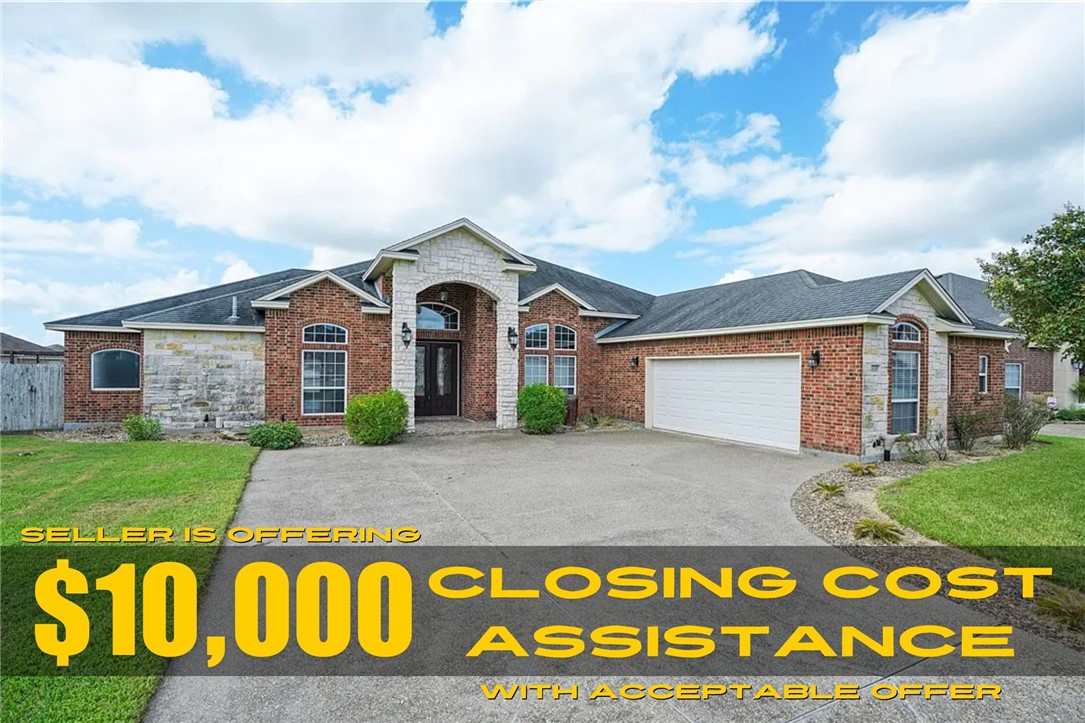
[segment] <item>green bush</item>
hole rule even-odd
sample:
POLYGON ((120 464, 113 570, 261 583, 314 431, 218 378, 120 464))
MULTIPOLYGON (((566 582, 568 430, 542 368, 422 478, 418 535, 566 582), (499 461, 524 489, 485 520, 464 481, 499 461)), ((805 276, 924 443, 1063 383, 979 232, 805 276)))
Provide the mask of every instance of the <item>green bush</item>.
POLYGON ((302 434, 298 426, 293 422, 280 422, 259 424, 252 427, 249 432, 249 440, 251 445, 267 449, 278 450, 290 449, 299 445, 302 440, 302 434))
POLYGON ((1020 449, 1032 441, 1044 425, 1050 421, 1051 414, 1044 403, 1034 401, 1022 400, 1008 394, 1005 399, 1003 440, 1007 447, 1014 449, 1020 449))
POLYGON ((524 430, 530 433, 550 434, 563 423, 566 415, 566 393, 559 388, 539 383, 523 387, 518 394, 517 411, 522 420, 524 430))
POLYGON ((143 441, 160 440, 163 436, 163 431, 162 426, 159 420, 154 418, 140 415, 128 415, 123 421, 122 426, 130 441, 143 441))
POLYGON ((972 450, 982 432, 987 420, 987 414, 983 412, 976 412, 972 413, 954 416, 951 421, 954 432, 954 440, 958 449, 966 452, 972 450))
POLYGON ((1085 376, 1079 376, 1077 380, 1071 385, 1070 391, 1076 398, 1079 403, 1085 403, 1085 376))
POLYGON ((1069 407, 1058 410, 1055 414, 1055 418, 1062 421, 1085 421, 1085 407, 1069 407))
POLYGON ((381 392, 353 396, 348 402, 344 421, 347 431, 356 442, 369 445, 382 445, 390 443, 402 434, 407 428, 408 408, 403 394, 396 390, 391 389, 381 392))

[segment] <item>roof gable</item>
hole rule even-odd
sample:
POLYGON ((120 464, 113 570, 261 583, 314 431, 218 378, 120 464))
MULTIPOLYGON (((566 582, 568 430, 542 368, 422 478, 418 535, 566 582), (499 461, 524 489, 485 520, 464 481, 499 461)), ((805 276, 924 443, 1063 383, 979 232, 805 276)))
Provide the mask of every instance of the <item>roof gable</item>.
POLYGON ((272 292, 255 300, 257 302, 268 302, 283 298, 294 292, 325 280, 329 281, 354 294, 364 301, 375 306, 384 307, 389 306, 383 300, 346 280, 331 270, 326 270, 295 282, 272 292))
POLYGON ((910 281, 902 286, 874 310, 875 313, 885 312, 890 305, 899 299, 912 289, 917 288, 932 304, 941 316, 945 318, 951 318, 962 323, 971 323, 970 319, 953 298, 938 282, 928 270, 924 269, 920 272, 910 281))
POLYGON ((407 251, 421 244, 456 230, 467 230, 484 242, 502 253, 510 260, 518 264, 529 266, 534 266, 530 259, 509 246, 493 235, 467 218, 462 218, 415 236, 389 247, 384 251, 397 252, 407 251))

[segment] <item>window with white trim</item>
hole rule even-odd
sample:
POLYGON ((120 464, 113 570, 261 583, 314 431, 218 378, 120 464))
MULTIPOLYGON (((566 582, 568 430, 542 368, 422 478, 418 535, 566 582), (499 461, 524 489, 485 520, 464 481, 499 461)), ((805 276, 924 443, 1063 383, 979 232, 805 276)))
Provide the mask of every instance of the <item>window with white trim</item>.
POLYGON ((1018 399, 1022 399, 1022 379, 1023 367, 1022 363, 1017 362, 1005 363, 1005 393, 1018 399))
POLYGON ((455 308, 446 304, 426 302, 418 304, 416 308, 416 328, 421 329, 454 331, 459 330, 459 311, 455 308))
POLYGON ((917 343, 921 340, 921 334, 920 330, 916 325, 906 322, 901 322, 894 325, 891 329, 891 337, 893 341, 917 343))
POLYGON ((574 396, 576 393, 576 364, 577 358, 574 356, 554 356, 554 386, 564 390, 567 396, 574 396))
POLYGON ((560 324, 555 324, 554 329, 554 348, 560 350, 576 350, 576 331, 570 327, 560 324))
POLYGON ((346 352, 326 350, 302 350, 302 414, 309 415, 343 414, 345 410, 346 396, 346 352))
POLYGON ((548 357, 544 355, 525 355, 524 370, 524 386, 538 383, 549 384, 548 367, 548 357))
POLYGON ((527 327, 525 331, 525 340, 524 344, 526 349, 548 349, 549 325, 545 324, 537 324, 527 327))
POLYGON ((981 355, 978 360, 979 378, 979 393, 984 394, 988 392, 988 377, 989 357, 985 355, 981 355))
POLYGON ((347 330, 343 327, 338 325, 325 323, 306 325, 303 329, 303 343, 310 343, 347 344, 347 330))
POLYGON ((140 355, 136 352, 120 349, 107 349, 94 352, 91 356, 91 389, 95 391, 123 391, 140 389, 140 355))
POLYGON ((892 419, 891 434, 917 434, 919 430, 920 370, 920 356, 918 351, 892 351, 892 387, 891 391, 892 407, 892 419))

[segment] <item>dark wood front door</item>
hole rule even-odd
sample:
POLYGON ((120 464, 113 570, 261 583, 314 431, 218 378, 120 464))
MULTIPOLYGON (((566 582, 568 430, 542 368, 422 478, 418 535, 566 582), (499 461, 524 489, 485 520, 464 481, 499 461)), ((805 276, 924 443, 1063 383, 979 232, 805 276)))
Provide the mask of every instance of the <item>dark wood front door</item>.
POLYGON ((458 415, 459 382, 459 345, 454 343, 421 341, 416 344, 416 367, 415 412, 416 416, 458 415))

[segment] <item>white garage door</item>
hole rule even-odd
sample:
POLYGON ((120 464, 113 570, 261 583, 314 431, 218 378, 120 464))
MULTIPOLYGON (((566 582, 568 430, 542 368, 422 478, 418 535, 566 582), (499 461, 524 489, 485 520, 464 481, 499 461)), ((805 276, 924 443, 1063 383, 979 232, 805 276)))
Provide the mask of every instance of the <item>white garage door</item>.
POLYGON ((782 357, 751 357, 656 359, 649 361, 647 427, 682 432, 797 451, 800 444, 801 367, 799 356, 782 357))

